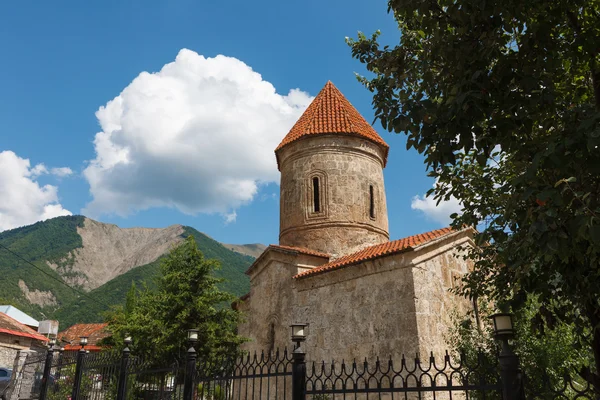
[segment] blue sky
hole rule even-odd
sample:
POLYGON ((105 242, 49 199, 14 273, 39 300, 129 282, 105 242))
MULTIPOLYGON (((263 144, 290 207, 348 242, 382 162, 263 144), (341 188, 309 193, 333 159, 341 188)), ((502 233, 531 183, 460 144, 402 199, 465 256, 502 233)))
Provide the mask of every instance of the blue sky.
MULTIPOLYGON (((0 2, 0 191, 5 200, 0 206, 0 230, 31 223, 49 216, 72 212, 122 226, 162 227, 177 223, 193 226, 218 240, 231 243, 277 243, 279 218, 278 178, 272 150, 304 107, 330 79, 370 122, 373 118, 370 93, 355 80, 354 72, 365 72, 361 64, 352 58, 344 39, 360 30, 368 34, 380 28, 383 41, 394 44, 400 35, 384 1, 343 1, 339 0, 291 2, 259 0, 254 1, 204 2, 186 0, 148 1, 114 1, 0 2)), ((387 134, 377 123, 375 127, 392 149, 385 174, 391 238, 397 238, 441 227, 453 206, 436 207, 429 201, 413 201, 432 187, 419 154, 406 150, 404 135, 387 134)))

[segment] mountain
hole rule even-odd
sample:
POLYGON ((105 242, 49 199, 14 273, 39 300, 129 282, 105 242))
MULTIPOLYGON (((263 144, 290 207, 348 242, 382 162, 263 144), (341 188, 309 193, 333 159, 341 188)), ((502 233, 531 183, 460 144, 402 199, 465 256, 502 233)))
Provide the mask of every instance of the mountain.
POLYGON ((127 292, 134 282, 139 288, 144 285, 153 286, 153 279, 159 272, 160 258, 189 235, 193 235, 205 257, 220 260, 221 268, 215 272, 216 276, 224 279, 219 288, 239 296, 249 291, 249 281, 244 273, 254 259, 250 254, 256 254, 264 245, 224 245, 193 228, 180 225, 173 225, 166 228, 120 228, 115 225, 98 222, 83 216, 60 217, 0 233, 0 273, 3 278, 0 282, 0 302, 9 302, 37 319, 59 319, 61 330, 77 322, 95 322, 101 320, 101 313, 111 305, 123 303, 127 292), (6 247, 19 256, 12 254, 1 247, 6 247), (35 266, 30 265, 22 259, 32 262, 35 266))

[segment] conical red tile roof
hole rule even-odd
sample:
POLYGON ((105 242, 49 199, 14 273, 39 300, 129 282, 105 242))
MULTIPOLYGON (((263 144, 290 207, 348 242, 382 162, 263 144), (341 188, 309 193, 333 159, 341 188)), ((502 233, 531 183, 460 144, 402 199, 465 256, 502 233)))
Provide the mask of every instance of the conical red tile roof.
POLYGON ((324 87, 315 98, 289 132, 275 150, 276 152, 287 144, 311 135, 334 134, 359 136, 383 146, 385 150, 385 158, 387 158, 387 154, 389 147, 373 128, 360 114, 344 96, 333 84, 330 80, 324 87))

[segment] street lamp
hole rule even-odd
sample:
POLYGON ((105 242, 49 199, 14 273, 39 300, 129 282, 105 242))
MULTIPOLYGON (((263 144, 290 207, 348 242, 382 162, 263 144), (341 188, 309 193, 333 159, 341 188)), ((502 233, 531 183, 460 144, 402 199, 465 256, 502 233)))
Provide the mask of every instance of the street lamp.
POLYGON ((49 349, 53 349, 53 348, 56 343, 56 339, 52 338, 53 339, 49 339, 48 346, 49 349))
POLYGON ((83 348, 87 345, 88 341, 88 337, 86 336, 82 336, 80 337, 80 341, 79 343, 82 348, 83 348))
POLYGON ((512 314, 506 313, 497 313, 489 317, 493 320, 494 328, 494 335, 496 339, 505 341, 506 340, 512 340, 515 336, 513 318, 512 314))
POLYGON ((293 342, 295 342, 297 348, 300 347, 301 342, 305 341, 306 339, 306 335, 305 328, 309 325, 305 323, 292 323, 294 324, 290 325, 292 332, 291 338, 293 342))
POLYGON ((500 373, 502 385, 503 399, 507 400, 512 399, 523 399, 522 375, 520 369, 520 364, 518 356, 514 353, 508 341, 515 338, 515 333, 512 314, 506 313, 497 313, 491 316, 494 326, 494 338, 502 342, 501 349, 499 356, 500 373))
POLYGON ((132 342, 132 339, 130 335, 128 334, 126 334, 126 337, 124 339, 124 343, 127 348, 132 342))
POLYGON ((199 334, 199 330, 197 329, 189 329, 188 332, 187 337, 188 341, 192 347, 198 340, 199 334))

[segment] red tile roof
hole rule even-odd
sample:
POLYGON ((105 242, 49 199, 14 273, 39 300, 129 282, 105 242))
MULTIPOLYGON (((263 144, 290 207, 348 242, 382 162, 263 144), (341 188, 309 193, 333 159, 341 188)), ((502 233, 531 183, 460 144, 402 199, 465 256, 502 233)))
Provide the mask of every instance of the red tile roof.
POLYGON ((344 96, 333 84, 330 80, 324 87, 315 98, 289 132, 275 150, 276 152, 284 146, 301 138, 312 135, 331 134, 344 134, 348 135, 359 136, 377 143, 385 148, 385 158, 387 158, 387 154, 389 147, 373 128, 360 114, 344 96))
POLYGON ((61 332, 57 336, 59 340, 72 343, 65 346, 65 350, 79 350, 80 346, 78 345, 81 336, 88 336, 88 343, 84 348, 88 350, 98 350, 102 349, 96 344, 101 340, 111 335, 107 329, 108 323, 93 323, 91 324, 76 324, 61 332))
POLYGON ((34 330, 3 313, 0 313, 0 333, 4 333, 9 335, 21 337, 25 337, 37 340, 44 341, 49 341, 46 337, 38 333, 34 330))
POLYGON ((418 246, 456 231, 449 227, 408 237, 401 239, 380 244, 369 247, 355 253, 344 256, 318 267, 297 274, 294 278, 302 278, 322 273, 367 261, 380 257, 412 250, 418 246))

